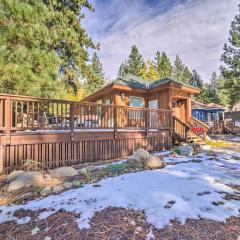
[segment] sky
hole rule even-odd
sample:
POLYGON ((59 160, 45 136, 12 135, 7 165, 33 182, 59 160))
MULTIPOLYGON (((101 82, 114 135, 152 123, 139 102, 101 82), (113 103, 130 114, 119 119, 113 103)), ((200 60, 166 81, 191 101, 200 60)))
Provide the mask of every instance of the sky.
POLYGON ((196 69, 202 77, 204 81, 209 81, 213 71, 218 71, 221 63, 220 58, 223 51, 223 46, 228 40, 231 21, 238 12, 238 8, 239 0, 89 0, 95 8, 95 12, 85 11, 85 18, 82 23, 88 33, 94 41, 100 43, 100 50, 98 54, 102 63, 106 77, 111 79, 115 79, 121 62, 128 58, 130 51, 132 45, 136 44, 140 52, 143 56, 144 60, 153 59, 157 50, 166 52, 172 62, 178 54, 186 65, 191 69, 196 69))

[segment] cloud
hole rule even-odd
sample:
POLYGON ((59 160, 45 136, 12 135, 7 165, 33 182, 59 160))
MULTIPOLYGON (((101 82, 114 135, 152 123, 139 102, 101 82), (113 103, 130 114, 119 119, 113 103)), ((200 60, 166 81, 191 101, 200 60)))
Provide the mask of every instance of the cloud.
POLYGON ((116 77, 119 66, 122 61, 128 57, 131 45, 136 44, 145 59, 152 59, 156 51, 158 50, 167 52, 171 60, 174 60, 176 54, 180 55, 184 63, 192 69, 196 69, 200 73, 204 80, 208 80, 212 72, 218 70, 224 42, 227 42, 231 22, 238 11, 238 0, 208 0, 198 1, 194 0, 184 1, 166 1, 120 0, 114 0, 110 1, 104 0, 96 0, 92 2, 96 9, 95 13, 87 14, 83 23, 89 33, 95 40, 100 42, 101 49, 99 53, 106 75, 112 78, 116 77))

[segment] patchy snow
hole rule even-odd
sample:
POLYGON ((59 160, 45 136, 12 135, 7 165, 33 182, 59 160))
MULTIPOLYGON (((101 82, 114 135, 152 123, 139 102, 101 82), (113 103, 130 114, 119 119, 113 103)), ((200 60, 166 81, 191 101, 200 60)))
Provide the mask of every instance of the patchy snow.
MULTIPOLYGON (((52 195, 42 199, 31 201, 24 205, 13 205, 0 207, 0 223, 10 220, 17 220, 21 224, 21 220, 14 216, 15 211, 22 208, 24 209, 35 210, 48 207, 49 209, 42 212, 38 217, 42 220, 61 209, 81 214, 77 221, 80 228, 89 227, 89 221, 97 211, 100 211, 109 206, 129 208, 137 210, 144 210, 148 221, 157 227, 160 228, 168 224, 171 219, 177 219, 183 223, 189 218, 197 219, 202 218, 224 221, 231 216, 238 216, 240 211, 240 201, 234 200, 224 200, 225 193, 234 193, 234 190, 228 184, 240 185, 240 160, 237 160, 232 154, 220 152, 215 154, 201 153, 193 157, 169 157, 165 156, 164 161, 169 162, 181 163, 174 165, 169 165, 162 169, 126 174, 119 176, 102 180, 98 183, 100 187, 95 187, 90 183, 81 188, 69 190, 57 195, 52 195), (216 205, 219 201, 221 203, 216 205)), ((240 194, 236 189, 234 194, 240 194)))

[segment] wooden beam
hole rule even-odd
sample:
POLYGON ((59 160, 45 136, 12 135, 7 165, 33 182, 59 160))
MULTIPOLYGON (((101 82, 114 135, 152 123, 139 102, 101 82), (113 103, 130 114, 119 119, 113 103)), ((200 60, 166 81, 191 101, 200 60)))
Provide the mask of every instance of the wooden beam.
POLYGON ((6 100, 5 109, 5 119, 6 135, 6 144, 9 145, 11 144, 11 96, 7 96, 6 100))

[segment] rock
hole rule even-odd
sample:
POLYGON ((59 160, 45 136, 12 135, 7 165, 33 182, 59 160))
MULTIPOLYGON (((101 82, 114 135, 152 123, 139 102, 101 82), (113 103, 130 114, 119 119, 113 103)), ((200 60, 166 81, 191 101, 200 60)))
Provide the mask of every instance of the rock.
POLYGON ((58 193, 62 191, 63 189, 64 191, 64 187, 62 186, 55 186, 54 188, 53 186, 52 192, 54 193, 58 193))
POLYGON ((79 168, 78 172, 80 175, 84 175, 84 176, 88 175, 88 171, 86 167, 84 167, 80 169, 79 168))
POLYGON ((23 200, 31 198, 34 196, 34 193, 30 192, 26 192, 28 193, 24 193, 20 195, 16 196, 15 200, 23 200))
POLYGON ((128 163, 131 164, 135 165, 139 165, 143 164, 144 166, 144 162, 148 159, 149 155, 149 154, 146 150, 139 148, 141 149, 137 149, 133 154, 133 155, 128 158, 128 163))
POLYGON ((71 167, 62 167, 58 168, 53 171, 56 177, 69 177, 73 176, 78 175, 78 171, 75 169, 71 167))
POLYGON ((150 156, 148 152, 144 149, 140 148, 141 149, 137 149, 134 153, 133 155, 138 158, 142 160, 145 160, 150 156))
POLYGON ((63 185, 63 186, 65 189, 69 189, 72 188, 73 184, 70 182, 65 182, 63 185))
POLYGON ((145 168, 152 169, 161 168, 163 165, 163 161, 162 163, 161 159, 156 156, 150 156, 146 161, 145 166, 147 167, 145 168))
POLYGON ((130 223, 132 226, 136 226, 136 222, 132 220, 131 219, 130 223))
POLYGON ((178 147, 178 151, 179 155, 186 156, 192 156, 194 152, 194 148, 192 146, 188 145, 186 146, 180 146, 178 147))
POLYGON ((137 226, 139 227, 136 227, 135 231, 138 233, 141 233, 143 230, 141 226, 137 226))
POLYGON ((200 145, 196 143, 194 143, 190 145, 192 146, 194 150, 193 154, 195 155, 199 153, 201 149, 200 145))
POLYGON ((13 181, 20 175, 25 172, 22 170, 17 170, 15 171, 14 171, 10 174, 7 176, 7 182, 9 183, 13 181))
POLYGON ((46 186, 48 187, 43 188, 41 192, 40 191, 40 195, 45 197, 46 196, 47 196, 51 193, 52 189, 53 188, 46 186))
POLYGON ((82 182, 78 180, 74 180, 72 183, 72 187, 77 188, 78 188, 82 186, 82 182))
POLYGON ((41 230, 37 227, 36 226, 33 230, 32 228, 31 234, 32 232, 32 235, 38 234, 37 233, 41 230))
POLYGON ((43 239, 46 240, 51 240, 53 239, 49 236, 47 236, 43 239))
POLYGON ((16 179, 9 184, 8 191, 12 191, 17 190, 23 187, 32 186, 43 186, 44 182, 43 175, 41 172, 31 171, 27 172, 25 172, 19 175, 18 176, 16 179))

